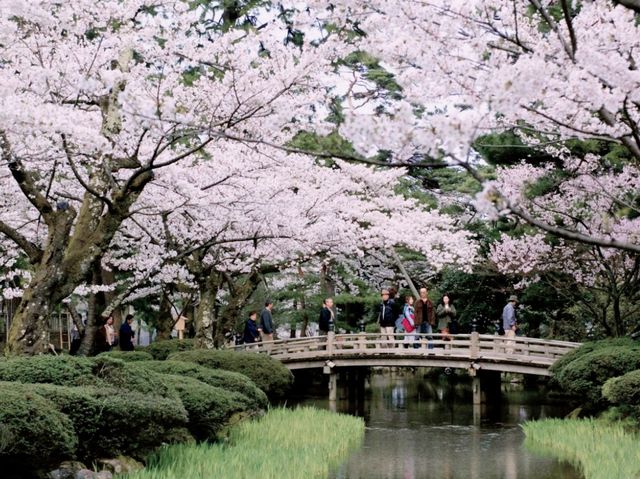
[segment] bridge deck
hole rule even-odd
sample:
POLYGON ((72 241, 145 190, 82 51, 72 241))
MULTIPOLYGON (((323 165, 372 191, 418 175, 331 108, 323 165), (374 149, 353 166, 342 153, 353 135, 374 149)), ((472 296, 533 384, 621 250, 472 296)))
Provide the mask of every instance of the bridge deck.
POLYGON ((411 335, 412 339, 408 341, 405 334, 396 334, 390 339, 387 335, 363 333, 351 334, 330 334, 329 335, 306 338, 297 338, 245 345, 235 346, 236 350, 250 350, 266 353, 281 361, 291 370, 321 368, 382 366, 395 367, 444 367, 511 372, 547 376, 549 367, 560 357, 577 347, 579 343, 522 337, 511 339, 501 336, 473 334, 444 336, 439 334, 423 335, 411 335))

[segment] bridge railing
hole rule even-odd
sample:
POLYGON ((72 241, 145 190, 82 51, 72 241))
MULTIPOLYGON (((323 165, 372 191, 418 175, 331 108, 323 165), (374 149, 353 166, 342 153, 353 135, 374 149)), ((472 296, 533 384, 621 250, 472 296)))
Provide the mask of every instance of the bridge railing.
POLYGON ((247 350, 263 352, 283 361, 305 360, 352 356, 390 354, 409 357, 434 355, 455 358, 508 360, 549 365, 569 351, 577 347, 579 343, 523 337, 508 338, 504 336, 472 334, 443 335, 438 333, 428 334, 410 334, 401 333, 390 335, 374 333, 338 334, 331 333, 326 336, 295 338, 234 346, 238 350, 247 350))

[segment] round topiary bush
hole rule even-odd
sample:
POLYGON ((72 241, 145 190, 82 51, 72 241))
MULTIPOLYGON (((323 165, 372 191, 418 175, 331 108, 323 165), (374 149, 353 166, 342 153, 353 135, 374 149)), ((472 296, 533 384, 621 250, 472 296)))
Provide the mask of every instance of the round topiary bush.
POLYGON ((250 352, 243 352, 227 350, 195 350, 176 353, 168 357, 170 360, 192 362, 213 369, 220 369, 237 372, 247 376, 270 397, 276 397, 283 396, 290 387, 293 381, 293 375, 283 364, 267 355, 250 352))
POLYGON ((577 396, 586 401, 586 405, 598 409, 606 405, 607 401, 603 400, 601 388, 607 380, 640 368, 640 348, 636 349, 625 346, 612 346, 598 349, 580 356, 567 364, 563 368, 556 372, 555 378, 559 385, 568 392, 577 396))
POLYGON ((602 388, 603 396, 609 401, 614 404, 621 405, 640 406, 640 369, 625 374, 619 377, 609 379, 602 388))
POLYGON ((624 346, 632 348, 639 345, 629 338, 624 338, 616 338, 587 342, 567 353, 559 359, 551 366, 550 371, 554 374, 556 374, 563 369, 566 365, 579 358, 594 351, 615 346, 624 346))
POLYGON ((142 361, 153 360, 153 356, 147 352, 139 351, 125 351, 113 350, 115 351, 104 352, 98 355, 104 357, 108 357, 122 360, 126 362, 142 361))
POLYGON ((123 389, 107 388, 98 388, 93 386, 73 387, 57 386, 46 384, 21 385, 25 391, 34 391, 47 399, 70 418, 79 441, 78 456, 84 460, 100 457, 114 457, 122 454, 141 458, 170 439, 174 434, 175 428, 185 427, 188 421, 187 413, 180 401, 123 389))
POLYGON ((153 355, 153 359, 160 360, 165 360, 170 355, 177 352, 193 350, 196 349, 195 344, 195 340, 191 339, 184 339, 182 340, 174 339, 163 340, 152 343, 148 346, 137 349, 153 355))
POLYGON ((142 375, 140 369, 136 368, 136 362, 129 363, 106 356, 98 356, 92 359, 93 367, 93 377, 84 379, 78 383, 82 385, 94 385, 100 387, 112 387, 131 390, 146 394, 151 394, 174 399, 178 398, 173 388, 167 386, 160 375, 152 371, 145 371, 142 375))
POLYGON ((0 361, 0 381, 12 381, 24 383, 47 383, 61 385, 75 385, 80 379, 92 376, 92 372, 94 365, 91 359, 69 356, 40 355, 42 356, 10 358, 4 361, 0 361))
POLYGON ((189 418, 188 429, 196 439, 205 440, 215 440, 236 413, 253 413, 253 402, 241 394, 214 387, 192 378, 172 375, 162 375, 165 382, 177 391, 186 410, 189 418))
POLYGON ((51 402, 32 391, 20 388, 20 384, 3 381, 0 385, 0 463, 3 467, 17 465, 25 469, 26 477, 30 477, 26 470, 43 465, 51 464, 73 457, 78 443, 71 420, 57 409, 51 402))
POLYGON ((0 362, 0 380, 27 383, 46 383, 61 386, 93 386, 125 389, 177 399, 175 391, 166 385, 157 374, 151 371, 142 374, 129 363, 107 356, 98 356, 94 358, 81 358, 70 356, 56 356, 44 355, 40 356, 11 358, 5 361, 0 362))
POLYGON ((246 376, 242 374, 230 371, 212 369, 195 363, 180 361, 167 360, 165 361, 145 361, 136 363, 135 366, 141 368, 146 371, 150 370, 159 373, 176 375, 196 379, 209 385, 230 391, 238 392, 253 401, 254 407, 265 409, 269 403, 264 392, 260 389, 246 376))

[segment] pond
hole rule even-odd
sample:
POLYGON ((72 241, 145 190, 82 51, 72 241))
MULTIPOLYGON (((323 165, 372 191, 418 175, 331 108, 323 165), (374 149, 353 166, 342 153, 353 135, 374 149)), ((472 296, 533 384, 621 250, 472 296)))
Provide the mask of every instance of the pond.
POLYGON ((339 384, 339 400, 333 403, 321 397, 302 399, 302 404, 331 409, 364 417, 367 427, 362 447, 353 453, 330 479, 422 478, 447 479, 556 479, 578 479, 582 477, 574 467, 551 458, 540 456, 528 451, 523 445, 524 435, 519 426, 523 422, 539 418, 564 416, 570 410, 567 404, 548 400, 541 390, 503 383, 501 396, 482 406, 472 406, 471 384, 465 379, 454 376, 426 376, 422 373, 388 373, 374 374, 361 383, 361 388, 348 390, 344 384, 339 384))

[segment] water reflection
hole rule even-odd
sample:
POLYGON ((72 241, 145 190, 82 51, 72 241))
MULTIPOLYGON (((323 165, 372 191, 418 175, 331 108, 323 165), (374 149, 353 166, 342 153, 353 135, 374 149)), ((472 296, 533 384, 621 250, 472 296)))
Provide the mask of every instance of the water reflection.
MULTIPOLYGON (((577 479, 581 477, 573 468, 549 458, 535 455, 522 448, 524 436, 518 425, 527 420, 561 415, 567 412, 562 406, 547 404, 536 392, 504 390, 501 399, 482 406, 472 406, 470 384, 463 382, 426 380, 420 375, 387 375, 371 375, 366 387, 358 393, 341 388, 342 399, 333 404, 336 410, 364 417, 367 427, 363 446, 350 457, 331 477, 337 479, 414 478, 463 479, 547 479, 556 478, 577 479)), ((319 407, 330 407, 328 400, 305 400, 319 407)))

